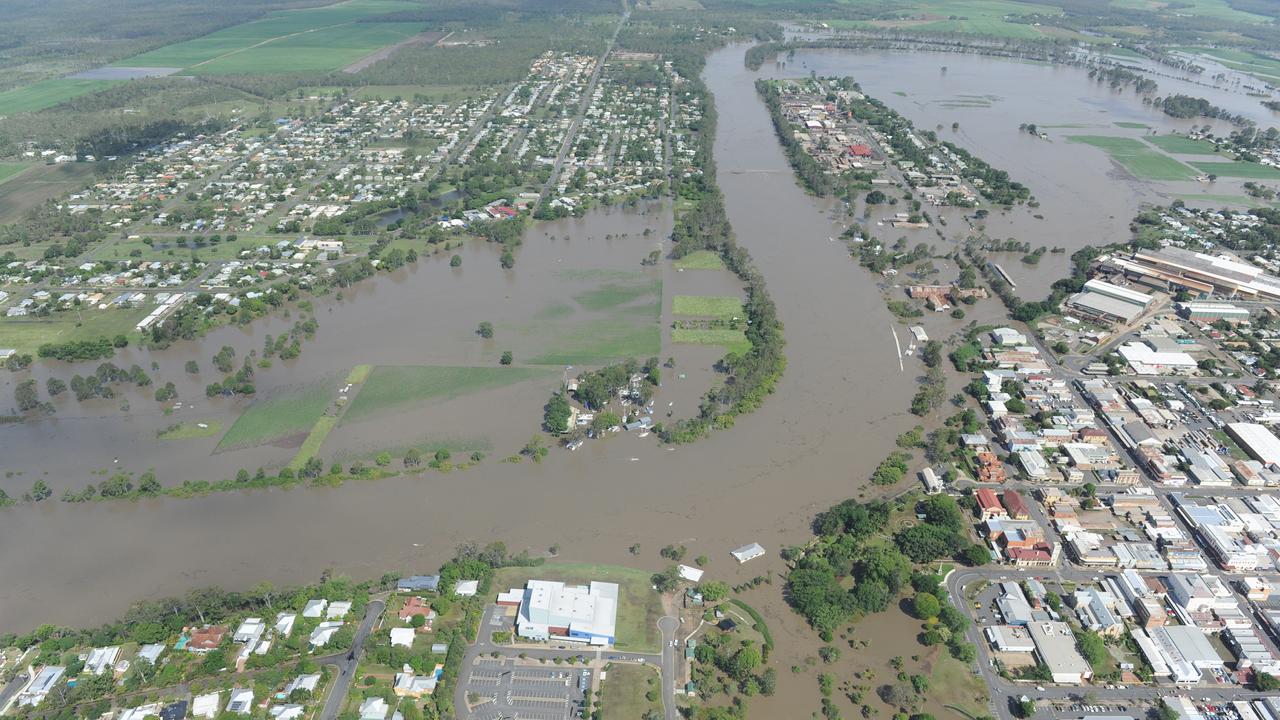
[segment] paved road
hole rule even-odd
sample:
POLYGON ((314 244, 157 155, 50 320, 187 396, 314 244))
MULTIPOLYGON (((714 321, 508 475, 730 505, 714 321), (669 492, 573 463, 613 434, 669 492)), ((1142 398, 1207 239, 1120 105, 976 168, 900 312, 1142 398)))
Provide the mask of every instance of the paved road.
POLYGON ((664 616, 657 621, 657 625, 662 635, 661 679, 664 714, 666 720, 676 720, 679 716, 675 701, 675 684, 678 649, 674 645, 679 627, 679 621, 676 617, 664 616))
POLYGON ((13 698, 25 685, 31 678, 24 672, 19 672, 0 692, 0 712, 5 712, 13 698))
POLYGON ((385 600, 377 599, 369 602, 363 619, 354 637, 352 648, 346 653, 333 655, 318 659, 319 665, 337 665, 338 671, 336 679, 320 715, 318 720, 335 720, 346 697, 364 644, 374 625, 385 609, 385 600))

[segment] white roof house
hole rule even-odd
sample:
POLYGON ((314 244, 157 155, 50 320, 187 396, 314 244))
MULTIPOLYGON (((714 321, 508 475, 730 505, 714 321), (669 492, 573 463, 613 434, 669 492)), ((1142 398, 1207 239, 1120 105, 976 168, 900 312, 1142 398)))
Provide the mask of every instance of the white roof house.
POLYGON ((464 580, 456 583, 453 594, 464 597, 471 597, 477 594, 479 587, 479 581, 475 580, 464 580))
POLYGON ((285 686, 283 693, 287 697, 297 690, 305 690, 309 692, 314 692, 318 685, 321 675, 318 673, 298 675, 285 686))
POLYGON ((160 712, 160 707, 158 703, 150 703, 144 705, 122 711, 117 720, 142 720, 147 717, 158 717, 160 712))
POLYGON ((254 695, 252 689, 246 688, 233 688, 230 692, 230 697, 226 709, 227 712, 244 715, 249 714, 252 710, 254 695))
POLYGON ((303 715, 304 706, 300 704, 285 704, 283 705, 273 705, 268 712, 270 716, 279 720, 295 720, 303 715))
POLYGON ((349 613, 352 607, 352 602, 348 601, 333 601, 328 608, 326 614, 326 619, 342 619, 349 613))
POLYGON ((109 646, 111 647, 95 648, 88 652, 83 669, 95 675, 101 675, 111 670, 119 654, 120 650, 119 646, 109 646))
POLYGON ((765 553, 764 547, 754 542, 731 551, 731 555, 740 563, 744 563, 750 560, 763 556, 765 553))
POLYGON ((246 618, 238 628, 233 637, 233 642, 245 643, 256 641, 264 632, 266 627, 264 621, 260 618, 246 618))
POLYGON ((65 673, 65 666, 45 666, 33 676, 31 680, 19 695, 17 702, 19 706, 28 705, 38 705, 56 685, 65 673))
POLYGON ((162 644, 148 644, 141 647, 136 656, 137 659, 145 660, 153 665, 157 663, 160 656, 166 647, 162 644))
POLYGON ((291 633, 297 617, 295 613, 282 612, 277 615, 274 627, 276 632, 283 637, 288 637, 291 633))
POLYGON ((392 628, 390 631, 390 641, 392 646, 412 647, 416 633, 413 628, 392 628))
POLYGON ((302 612, 302 616, 306 618, 319 618, 323 615, 324 611, 328 604, 328 601, 324 599, 314 599, 307 602, 302 612))
POLYGON ((365 699, 361 704, 359 710, 361 720, 385 720, 389 707, 385 700, 379 697, 371 697, 365 699))
POLYGON ((678 566, 679 576, 683 579, 696 583, 699 582, 704 574, 703 570, 682 564, 678 566))
POLYGON ((338 621, 327 621, 319 624, 312 632, 309 639, 309 643, 315 647, 323 647, 329 642, 333 635, 338 629, 342 627, 343 623, 338 621))
POLYGON ((193 717, 202 717, 210 719, 214 718, 218 713, 220 705, 220 692, 215 692, 197 696, 193 699, 191 712, 193 717))

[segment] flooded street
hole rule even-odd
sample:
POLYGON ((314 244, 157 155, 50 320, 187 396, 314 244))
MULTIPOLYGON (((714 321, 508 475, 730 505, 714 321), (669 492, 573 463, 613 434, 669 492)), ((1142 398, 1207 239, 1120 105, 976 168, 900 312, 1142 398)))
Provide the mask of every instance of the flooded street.
MULTIPOLYGON (((674 541, 713 558, 714 574, 745 578, 780 567, 778 548, 808 536, 811 514, 855 493, 899 432, 914 423, 905 410, 920 367, 900 369, 880 291, 831 236, 838 233, 826 206, 797 189, 737 46, 711 56, 706 75, 721 115, 715 152, 731 222, 767 279, 787 332, 789 367, 776 392, 758 412, 738 419, 737 426, 692 446, 667 447, 626 434, 573 452, 553 451, 543 463, 503 463, 494 457, 469 470, 346 484, 341 488, 223 493, 197 499, 71 504, 52 502, 0 511, 0 629, 23 629, 42 622, 89 624, 117 616, 135 599, 178 594, 201 584, 246 588, 266 579, 279 585, 316 579, 324 568, 365 578, 392 569, 421 573, 439 566, 462 540, 504 540, 513 551, 561 545, 563 559, 663 565, 656 548, 674 541), (768 561, 731 570, 727 550, 754 539, 769 548, 768 561), (635 541, 644 545, 639 562, 626 552, 635 541)), ((488 352, 469 333, 495 306, 467 307, 442 290, 434 303, 399 304, 452 272, 437 257, 376 286, 315 303, 321 329, 297 362, 344 369, 355 363, 463 362, 459 354, 488 352), (330 319, 332 314, 353 313, 351 322, 330 319)), ((499 273, 494 249, 477 242, 462 251, 464 280, 482 283, 480 295, 507 296, 507 287, 539 281, 531 296, 554 304, 556 275, 540 257, 559 257, 571 267, 596 267, 593 251, 548 253, 547 248, 579 244, 586 233, 600 240, 605 230, 568 221, 532 228, 513 272, 499 273)), ((54 443, 32 447, 43 434, 31 427, 0 428, 6 456, 74 465, 89 434, 71 430, 54 443)), ((532 433, 550 384, 526 393, 497 420, 496 444, 532 433)), ((639 273, 639 261, 670 228, 669 216, 631 224, 623 259, 605 265, 639 273), (663 234, 641 237, 644 226, 661 224, 663 234)), ((261 348, 259 334, 278 333, 293 321, 279 320, 211 335, 198 354, 203 365, 221 343, 261 348)), ((493 315, 499 338, 516 334, 547 306, 523 296, 507 327, 493 315)), ((193 351, 175 347, 161 365, 177 367, 193 351)), ((387 430, 411 435, 417 429, 398 414, 387 430)), ((518 356, 538 350, 537 333, 515 345, 518 356)), ((160 464, 149 455, 129 460, 132 470, 160 464)), ((424 434, 454 430, 435 414, 436 427, 420 428, 424 434)), ((87 467, 102 467, 103 459, 83 450, 87 467)), ((181 479, 183 454, 174 453, 175 473, 181 479)), ((4 482, 29 487, 32 474, 4 482)), ((72 427, 77 421, 59 417, 48 424, 72 427)), ((683 277, 667 283, 682 293, 683 277)), ((269 446, 251 452, 280 455, 269 446)), ((671 289, 663 291, 665 318, 671 289)), ((169 417, 149 421, 163 428, 169 417)))

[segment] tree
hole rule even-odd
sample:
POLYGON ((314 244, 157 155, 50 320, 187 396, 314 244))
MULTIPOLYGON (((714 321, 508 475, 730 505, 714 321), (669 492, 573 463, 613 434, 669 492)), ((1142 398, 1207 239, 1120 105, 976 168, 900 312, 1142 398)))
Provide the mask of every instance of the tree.
POLYGON ((761 664, 761 653, 755 645, 747 645, 739 650, 733 657, 729 667, 729 674, 740 682, 746 681, 761 664))
POLYGON ((55 397, 66 391, 67 385, 63 380, 53 377, 49 377, 46 383, 46 388, 50 397, 55 397))
POLYGON ((52 495, 52 491, 48 486, 43 479, 37 479, 34 483, 28 494, 33 501, 38 502, 45 500, 52 495))
POLYGON ((1029 718, 1034 715, 1036 708, 1034 703, 1031 699, 1025 697, 1015 701, 1014 710, 1016 715, 1021 718, 1029 718))
POLYGON ((1260 692, 1271 692, 1280 689, 1280 680, 1273 675, 1256 669, 1253 674, 1253 679, 1254 689, 1260 692))
POLYGON ((162 488, 155 476, 154 472, 148 471, 142 474, 139 479, 138 494, 152 496, 159 494, 162 488))
POLYGON ((28 379, 18 384, 14 394, 17 407, 20 412, 28 412, 40 406, 36 381, 33 379, 28 379))
POLYGON ((990 553, 986 547, 978 543, 973 543, 956 555, 956 559, 967 566, 972 567, 982 566, 991 560, 990 553))
POLYGON ((730 589, 727 583, 720 581, 710 581, 699 584, 699 589, 703 596, 704 601, 709 602, 716 602, 728 596, 730 589))
POLYGON ((411 467, 419 465, 421 462, 421 451, 417 448, 411 448, 404 454, 403 462, 406 467, 411 467))
POLYGON ((912 600, 912 613, 915 618, 922 620, 928 620, 936 617, 942 608, 936 596, 928 593, 917 593, 912 600))
POLYGON ((483 338, 488 339, 492 338, 494 335, 494 329, 492 323, 488 321, 481 321, 475 333, 483 338))
POLYGON ((678 586, 680 578, 678 568, 674 565, 661 572, 652 575, 651 580, 657 591, 661 593, 673 592, 678 586))
POLYGON ((510 366, 513 362, 513 355, 512 351, 508 350, 503 352, 500 358, 500 364, 506 366, 510 366))
POLYGON ((543 429, 554 434, 560 434, 569 430, 569 423, 572 416, 572 409, 567 399, 562 392, 555 392, 544 407, 543 429))
POLYGON ((454 253, 450 260, 450 267, 456 268, 461 267, 462 263, 462 259, 460 255, 454 253))

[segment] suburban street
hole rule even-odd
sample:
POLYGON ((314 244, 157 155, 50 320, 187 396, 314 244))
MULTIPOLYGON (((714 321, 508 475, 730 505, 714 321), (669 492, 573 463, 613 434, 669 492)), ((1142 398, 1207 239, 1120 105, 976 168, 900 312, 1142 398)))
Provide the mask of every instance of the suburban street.
POLYGON ((676 667, 678 648, 674 647, 675 634, 679 628, 679 620, 671 616, 664 616, 657 621, 658 627, 662 634, 661 681, 665 720, 676 720, 679 716, 674 699, 675 687, 676 667))
POLYGON ((338 670, 335 680, 318 720, 335 720, 349 690, 364 643, 372 630, 373 626, 385 609, 385 599, 374 599, 367 604, 365 614, 355 634, 351 649, 347 652, 316 659, 319 664, 336 666, 338 670))

